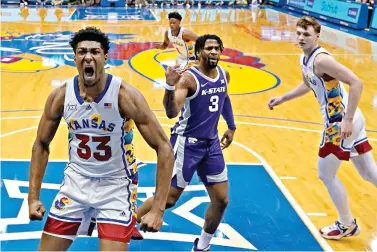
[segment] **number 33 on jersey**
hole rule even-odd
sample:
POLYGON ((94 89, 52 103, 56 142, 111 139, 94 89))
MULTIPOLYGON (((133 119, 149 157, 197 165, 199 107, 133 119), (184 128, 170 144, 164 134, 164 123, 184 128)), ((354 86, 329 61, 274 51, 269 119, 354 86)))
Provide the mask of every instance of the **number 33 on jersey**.
POLYGON ((79 94, 78 76, 67 81, 63 116, 68 125, 69 135, 69 160, 70 166, 81 174, 93 177, 123 177, 130 176, 129 165, 127 161, 125 145, 125 127, 126 119, 121 117, 118 106, 119 89, 121 84, 121 79, 108 74, 106 86, 100 95, 92 102, 85 102, 79 94))

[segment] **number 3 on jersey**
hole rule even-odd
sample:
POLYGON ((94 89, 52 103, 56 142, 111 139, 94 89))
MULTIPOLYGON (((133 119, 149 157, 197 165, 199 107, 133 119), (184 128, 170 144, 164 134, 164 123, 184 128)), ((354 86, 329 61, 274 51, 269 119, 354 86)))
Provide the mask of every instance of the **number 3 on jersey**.
POLYGON ((210 107, 209 105, 209 110, 210 112, 214 112, 218 111, 218 107, 219 97, 216 95, 210 97, 210 101, 212 105, 210 107))
POLYGON ((91 137, 86 135, 78 134, 76 134, 76 138, 81 141, 80 142, 77 149, 77 153, 80 158, 87 160, 93 155, 94 158, 99 161, 107 161, 111 158, 112 154, 110 146, 106 145, 110 140, 110 136, 95 136, 91 137), (90 140, 95 143, 99 143, 96 148, 96 151, 93 152, 88 144, 90 140))

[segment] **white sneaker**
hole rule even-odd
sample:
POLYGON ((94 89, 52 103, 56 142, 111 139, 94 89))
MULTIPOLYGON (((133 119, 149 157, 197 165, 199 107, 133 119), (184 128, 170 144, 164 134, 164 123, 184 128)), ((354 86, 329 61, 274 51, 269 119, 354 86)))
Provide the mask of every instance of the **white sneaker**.
POLYGON ((344 237, 356 236, 360 234, 360 229, 356 222, 355 218, 352 224, 353 225, 347 226, 342 224, 338 221, 336 221, 333 225, 325 227, 319 230, 320 234, 325 238, 327 239, 338 240, 344 237))

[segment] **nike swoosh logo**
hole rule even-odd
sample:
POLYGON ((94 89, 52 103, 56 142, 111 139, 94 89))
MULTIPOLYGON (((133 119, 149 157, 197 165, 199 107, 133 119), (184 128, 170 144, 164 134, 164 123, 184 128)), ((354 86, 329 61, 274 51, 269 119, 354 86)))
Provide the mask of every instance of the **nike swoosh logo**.
POLYGON ((205 87, 209 82, 205 82, 207 83, 201 85, 201 87, 205 87))

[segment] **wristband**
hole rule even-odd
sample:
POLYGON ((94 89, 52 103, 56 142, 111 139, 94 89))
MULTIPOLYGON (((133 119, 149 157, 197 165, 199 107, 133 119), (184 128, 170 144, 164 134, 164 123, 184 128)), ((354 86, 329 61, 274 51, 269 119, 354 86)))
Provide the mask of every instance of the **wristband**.
POLYGON ((163 83, 162 85, 166 90, 170 91, 174 91, 175 90, 175 86, 172 86, 166 83, 163 83))
POLYGON ((236 130, 236 126, 234 125, 228 125, 228 129, 235 131, 236 130))

